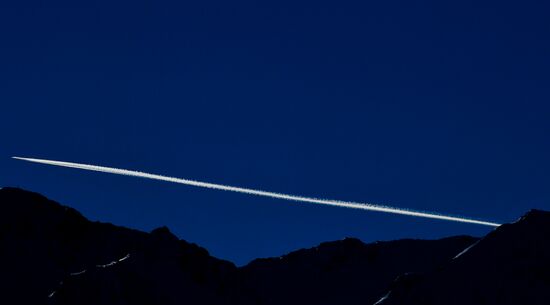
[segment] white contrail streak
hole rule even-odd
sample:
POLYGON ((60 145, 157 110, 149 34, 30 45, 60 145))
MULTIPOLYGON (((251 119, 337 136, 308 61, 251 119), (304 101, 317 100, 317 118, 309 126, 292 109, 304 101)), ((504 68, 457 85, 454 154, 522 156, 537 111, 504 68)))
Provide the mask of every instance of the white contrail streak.
POLYGON ((501 224, 460 217, 447 216, 435 213, 422 212, 391 207, 387 206, 364 203, 322 199, 291 195, 273 192, 244 188, 198 181, 186 179, 170 177, 123 169, 92 165, 31 158, 11 157, 15 159, 38 163, 101 172, 158 180, 212 189, 242 193, 293 201, 313 203, 334 206, 358 209, 382 212, 428 218, 467 223, 497 227, 501 224))

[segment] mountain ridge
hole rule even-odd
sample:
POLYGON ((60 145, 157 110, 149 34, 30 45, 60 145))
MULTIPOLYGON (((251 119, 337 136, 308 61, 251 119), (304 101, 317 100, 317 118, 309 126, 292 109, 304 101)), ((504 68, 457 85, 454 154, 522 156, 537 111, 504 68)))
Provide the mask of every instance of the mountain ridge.
MULTIPOLYGON (((501 261, 485 262, 488 257, 494 258, 494 249, 501 249, 507 241, 513 241, 510 252, 519 257, 524 249, 529 254, 525 262, 540 267, 540 258, 547 259, 545 247, 541 253, 541 242, 550 236, 550 213, 536 210, 530 211, 514 223, 502 225, 481 239, 468 236, 456 236, 435 240, 407 239, 366 243, 354 238, 325 242, 310 248, 293 251, 278 257, 256 259, 244 266, 238 267, 231 262, 212 257, 205 248, 178 238, 164 225, 148 233, 105 223, 90 221, 76 210, 62 205, 39 194, 16 188, 0 188, 0 204, 4 212, 0 216, 0 260, 3 270, 0 274, 0 302, 8 304, 102 304, 109 305, 231 304, 285 305, 302 304, 440 304, 461 304, 446 300, 448 294, 431 297, 422 294, 433 289, 432 285, 450 282, 445 275, 450 270, 469 270, 482 260, 488 267, 501 261)), ((476 294, 477 299, 468 299, 468 304, 494 304, 490 295, 476 294)), ((533 277, 544 289, 550 273, 544 269, 533 277)), ((472 280, 462 278, 463 282, 482 284, 472 280)), ((530 304, 542 304, 533 299, 530 304)), ((510 275, 504 274, 504 283, 510 275)), ((449 286, 457 285, 451 281, 449 286)))

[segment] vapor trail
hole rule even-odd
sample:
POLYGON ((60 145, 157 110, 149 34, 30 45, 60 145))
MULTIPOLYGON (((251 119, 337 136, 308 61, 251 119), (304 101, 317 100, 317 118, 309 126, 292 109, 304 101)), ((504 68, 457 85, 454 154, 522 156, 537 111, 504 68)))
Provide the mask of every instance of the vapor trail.
POLYGON ((300 202, 304 202, 334 206, 358 209, 413 216, 459 222, 483 225, 497 227, 501 224, 460 217, 449 216, 433 213, 402 209, 387 206, 364 203, 352 202, 333 200, 313 198, 279 193, 224 185, 204 182, 187 179, 177 178, 123 169, 92 165, 31 158, 13 157, 11 158, 32 162, 72 168, 123 175, 145 178, 170 182, 199 187, 235 192, 280 199, 300 202))

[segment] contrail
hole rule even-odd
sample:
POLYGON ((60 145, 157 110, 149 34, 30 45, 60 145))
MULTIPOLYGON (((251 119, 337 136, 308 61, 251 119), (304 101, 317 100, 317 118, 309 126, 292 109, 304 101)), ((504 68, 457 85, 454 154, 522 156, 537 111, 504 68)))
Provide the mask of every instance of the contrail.
POLYGON ((349 208, 374 211, 427 218, 467 223, 483 225, 496 227, 501 225, 496 223, 454 216, 448 216, 435 213, 423 212, 373 204, 332 200, 307 197, 286 194, 252 189, 218 184, 210 183, 187 179, 177 178, 142 172, 94 165, 31 158, 15 157, 11 157, 15 159, 38 163, 101 172, 152 179, 211 189, 235 192, 299 202, 304 202, 349 208))

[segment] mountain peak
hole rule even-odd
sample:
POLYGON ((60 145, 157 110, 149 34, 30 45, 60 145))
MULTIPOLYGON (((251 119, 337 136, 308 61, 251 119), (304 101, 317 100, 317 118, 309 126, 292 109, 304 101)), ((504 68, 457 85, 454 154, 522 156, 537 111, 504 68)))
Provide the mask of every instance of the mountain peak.
POLYGON ((152 230, 150 234, 155 237, 166 240, 170 240, 175 241, 179 240, 169 229, 167 226, 162 226, 152 230))
POLYGON ((548 223, 549 220, 550 222, 550 212, 536 209, 531 209, 525 214, 516 221, 516 223, 520 222, 536 224, 535 223, 541 224, 542 223, 548 223))

